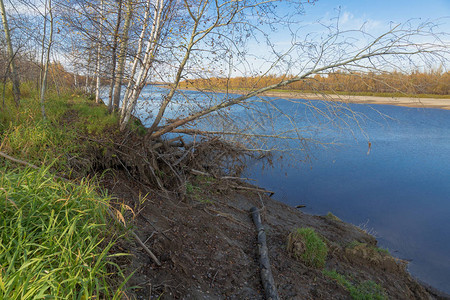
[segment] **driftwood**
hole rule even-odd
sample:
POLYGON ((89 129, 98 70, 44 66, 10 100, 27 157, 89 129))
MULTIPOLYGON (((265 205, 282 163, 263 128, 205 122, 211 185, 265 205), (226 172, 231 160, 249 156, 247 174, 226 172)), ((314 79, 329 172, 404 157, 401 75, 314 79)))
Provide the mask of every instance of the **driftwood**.
POLYGON ((268 190, 257 188, 248 187, 242 186, 236 186, 232 185, 231 187, 237 189, 247 190, 252 191, 266 193, 270 194, 269 195, 270 198, 275 192, 268 190))
POLYGON ((279 298, 271 270, 270 261, 269 261, 267 244, 266 241, 266 235, 262 224, 261 219, 258 208, 252 207, 250 210, 252 217, 254 223, 257 229, 258 235, 258 239, 259 261, 261 270, 260 273, 267 300, 278 300, 279 298))
MULTIPOLYGON (((213 174, 208 173, 193 169, 188 170, 193 174, 196 175, 204 176, 213 177, 216 179, 223 180, 242 180, 257 181, 254 179, 242 177, 230 176, 217 176, 213 174)), ((265 192, 272 193, 271 191, 265 191, 264 189, 265 192)))
MULTIPOLYGON (((147 253, 154 262, 159 266, 161 266, 161 263, 151 250, 147 247, 137 235, 132 230, 127 228, 124 223, 124 220, 121 221, 111 210, 108 206, 107 208, 107 211, 108 213, 113 219, 114 220, 124 228, 129 231, 134 238, 138 243, 147 253)), ((123 219, 123 217, 120 218, 123 219)))

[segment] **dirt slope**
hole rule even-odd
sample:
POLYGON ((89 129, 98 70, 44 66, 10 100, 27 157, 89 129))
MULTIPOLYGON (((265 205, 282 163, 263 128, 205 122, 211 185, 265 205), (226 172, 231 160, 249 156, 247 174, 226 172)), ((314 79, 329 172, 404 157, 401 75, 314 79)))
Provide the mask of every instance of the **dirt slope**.
POLYGON ((238 192, 230 190, 225 183, 200 181, 195 183, 198 188, 183 201, 150 194, 141 205, 138 197, 148 192, 143 186, 135 184, 122 175, 105 181, 105 186, 124 203, 134 208, 136 213, 133 220, 135 231, 138 235, 163 263, 159 268, 131 238, 120 245, 121 250, 128 251, 133 255, 120 262, 129 272, 136 271, 130 280, 128 297, 139 299, 221 299, 264 299, 264 291, 260 282, 255 229, 248 211, 253 205, 260 208, 267 235, 269 252, 275 281, 281 299, 351 299, 350 293, 336 281, 324 275, 321 269, 310 268, 302 262, 290 257, 286 250, 287 235, 295 228, 311 227, 326 239, 329 250, 325 268, 344 275, 354 283, 371 280, 383 287, 388 299, 447 299, 442 295, 438 296, 415 281, 405 270, 405 263, 375 249, 376 239, 358 228, 332 217, 308 215, 263 195, 251 192, 238 192))

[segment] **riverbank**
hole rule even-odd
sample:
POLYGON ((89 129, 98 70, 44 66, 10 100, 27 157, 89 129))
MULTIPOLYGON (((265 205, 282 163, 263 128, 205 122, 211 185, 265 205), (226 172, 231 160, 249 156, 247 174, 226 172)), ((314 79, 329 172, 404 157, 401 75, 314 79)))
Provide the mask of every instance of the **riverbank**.
MULTIPOLYGON (((268 250, 275 282, 281 299, 345 299, 363 297, 375 299, 445 299, 449 297, 417 282, 406 270, 406 262, 392 257, 386 250, 378 248, 376 239, 360 228, 344 222, 331 214, 324 216, 309 215, 272 199, 267 194, 236 178, 188 172, 179 173, 166 167, 168 156, 177 154, 193 164, 202 160, 200 154, 211 150, 214 144, 206 142, 197 144, 195 154, 183 156, 183 146, 175 146, 177 151, 171 153, 170 145, 161 141, 159 148, 149 146, 140 132, 142 125, 136 120, 127 132, 119 132, 115 118, 108 119, 106 107, 94 103, 79 95, 74 95, 61 99, 54 99, 48 109, 49 120, 41 121, 39 106, 32 107, 25 113, 17 112, 24 119, 14 118, 0 124, 0 151, 42 167, 46 171, 68 179, 82 189, 88 185, 85 178, 96 178, 95 192, 101 195, 109 195, 108 205, 116 208, 121 221, 128 229, 132 229, 144 244, 154 253, 161 263, 157 264, 130 233, 119 239, 108 253, 111 265, 120 269, 106 267, 101 273, 110 276, 103 281, 116 288, 123 281, 122 270, 125 277, 130 276, 123 298, 141 299, 264 299, 258 259, 257 232, 250 217, 249 209, 254 206, 260 209, 267 236, 268 250), (289 234, 300 228, 312 228, 328 247, 323 265, 312 265, 307 261, 288 252, 286 248, 289 234), (159 170, 144 168, 159 159, 159 170)), ((12 215, 16 213, 14 189, 0 194, 0 207, 8 208, 12 215)), ((51 198, 59 205, 67 206, 66 202, 75 201, 70 189, 63 187, 60 195, 51 198)), ((111 219, 103 212, 105 236, 114 235, 117 229, 111 219)), ((2 171, 20 168, 14 161, 1 159, 2 171)), ((41 268, 40 278, 44 278, 51 267, 50 263, 41 268)), ((9 269, 10 260, 0 261, 3 270, 9 269)), ((91 224, 89 215, 85 214, 81 225, 91 224)), ((78 280, 95 281, 99 277, 87 276, 78 280)), ((45 183, 58 179, 44 175, 45 183)), ((102 253, 103 244, 96 244, 96 250, 102 253)), ((16 268, 26 270, 26 266, 17 262, 16 268)), ((183 168, 188 169, 193 167, 183 160, 183 168)), ((305 241, 297 244, 300 249, 309 243, 305 241)), ((2 273, 2 281, 13 280, 2 273)), ((61 228, 60 234, 67 237, 65 228, 61 228)), ((54 218, 54 210, 49 210, 49 218, 54 218)), ((49 293, 42 283, 42 294, 49 293)), ((26 190, 25 180, 19 180, 26 190)), ((85 262, 72 255, 77 262, 85 262)), ((28 259, 37 258, 28 253, 28 259)), ((95 198, 89 194, 88 200, 95 198)), ((46 259, 40 259, 46 265, 46 259)))
MULTIPOLYGON (((322 100, 346 103, 367 104, 390 105, 421 108, 433 108, 450 110, 450 96, 448 99, 438 98, 429 98, 397 97, 366 96, 354 95, 342 95, 323 93, 325 94, 317 93, 306 93, 295 91, 289 91, 268 91, 261 94, 263 96, 291 99, 322 100)), ((227 93, 240 95, 246 93, 241 90, 206 90, 210 92, 227 93)), ((185 90, 198 90, 194 88, 182 88, 185 90)))
MULTIPOLYGON (((189 183, 194 187, 184 200, 166 197, 145 189, 122 174, 105 182, 105 187, 127 205, 139 202, 139 193, 149 193, 133 223, 139 235, 161 260, 163 266, 157 267, 145 252, 133 243, 122 243, 121 247, 131 250, 132 255, 126 264, 126 269, 135 272, 128 285, 140 286, 132 292, 137 298, 188 299, 264 299, 264 292, 259 273, 257 233, 248 210, 254 206, 260 209, 267 237, 268 250, 274 281, 281 299, 450 299, 449 297, 427 286, 418 283, 406 270, 407 263, 391 256, 388 251, 377 247, 377 240, 360 228, 342 221, 330 213, 325 216, 310 215, 270 198, 266 193, 247 191, 241 192, 231 187, 238 184, 250 189, 255 188, 237 180, 218 180, 212 177, 196 176, 189 183), (313 266, 289 253, 286 248, 289 234, 299 228, 312 228, 325 242, 328 249, 324 266, 313 266)), ((300 249, 306 244, 297 244, 300 249)))

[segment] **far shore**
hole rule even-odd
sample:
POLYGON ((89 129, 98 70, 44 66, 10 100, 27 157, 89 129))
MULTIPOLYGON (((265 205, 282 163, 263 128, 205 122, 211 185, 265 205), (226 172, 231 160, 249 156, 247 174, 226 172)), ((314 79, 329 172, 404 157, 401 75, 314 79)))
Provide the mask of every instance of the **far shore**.
MULTIPOLYGON (((363 96, 328 94, 322 94, 306 93, 295 91, 285 91, 281 92, 277 91, 270 91, 260 94, 263 96, 275 97, 291 99, 321 100, 342 102, 345 103, 372 104, 392 105, 409 107, 424 108, 433 108, 450 110, 450 96, 448 99, 436 98, 422 98, 400 97, 363 96)), ((235 94, 244 94, 246 91, 238 90, 204 90, 206 91, 235 94)), ((194 88, 186 88, 184 87, 180 90, 198 90, 194 88)))

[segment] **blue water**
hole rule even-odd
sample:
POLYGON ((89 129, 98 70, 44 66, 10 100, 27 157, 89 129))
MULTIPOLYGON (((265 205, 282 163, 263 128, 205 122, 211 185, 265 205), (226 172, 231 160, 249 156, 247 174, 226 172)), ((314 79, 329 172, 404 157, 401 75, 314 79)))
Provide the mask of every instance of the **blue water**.
MULTIPOLYGON (((259 132, 269 134, 275 131, 292 129, 294 124, 299 127, 302 136, 319 141, 310 145, 307 151, 282 153, 282 158, 274 161, 273 168, 264 167, 261 161, 251 161, 245 176, 257 179, 257 184, 275 192, 274 198, 293 206, 300 204, 307 205, 303 211, 314 214, 325 214, 330 211, 343 220, 365 228, 377 237, 381 246, 388 249, 393 255, 410 261, 409 269, 413 276, 450 294, 450 111, 436 109, 410 108, 382 105, 348 105, 337 110, 326 102, 299 100, 297 104, 286 100, 265 97, 271 104, 257 103, 257 107, 264 112, 270 106, 294 116, 290 121, 280 113, 270 114, 274 122, 263 122, 258 118, 259 132), (321 112, 334 113, 338 121, 331 121, 321 112), (311 158, 305 163, 306 154, 311 158), (324 147, 320 144, 332 144, 324 147)), ((255 118, 251 110, 244 107, 237 107, 230 112, 233 119, 242 123, 255 118)), ((170 114, 188 113, 182 103, 185 98, 180 96, 177 101, 170 109, 170 114)), ((215 101, 211 96, 194 92, 185 92, 196 101, 215 101)), ((157 103, 163 91, 153 88, 146 91, 157 103)), ((297 147, 296 143, 289 141, 282 146, 297 147)), ((148 108, 151 100, 144 100, 141 105, 148 108)))
POLYGON ((409 270, 416 277, 450 294, 450 111, 435 109, 421 109, 379 105, 375 107, 378 112, 365 105, 349 105, 354 110, 362 113, 376 121, 368 121, 362 126, 368 137, 351 137, 347 134, 342 134, 337 137, 345 145, 326 150, 315 149, 314 154, 315 158, 308 164, 291 165, 286 163, 261 171, 261 164, 255 163, 249 167, 248 176, 258 179, 258 184, 276 192, 275 196, 281 201, 293 206, 300 204, 306 205, 305 212, 322 215, 331 212, 343 220, 365 228, 376 235, 382 247, 387 248, 393 255, 410 261, 409 270), (392 119, 384 119, 379 113, 388 114, 392 119), (368 154, 368 141, 372 143, 368 154))

